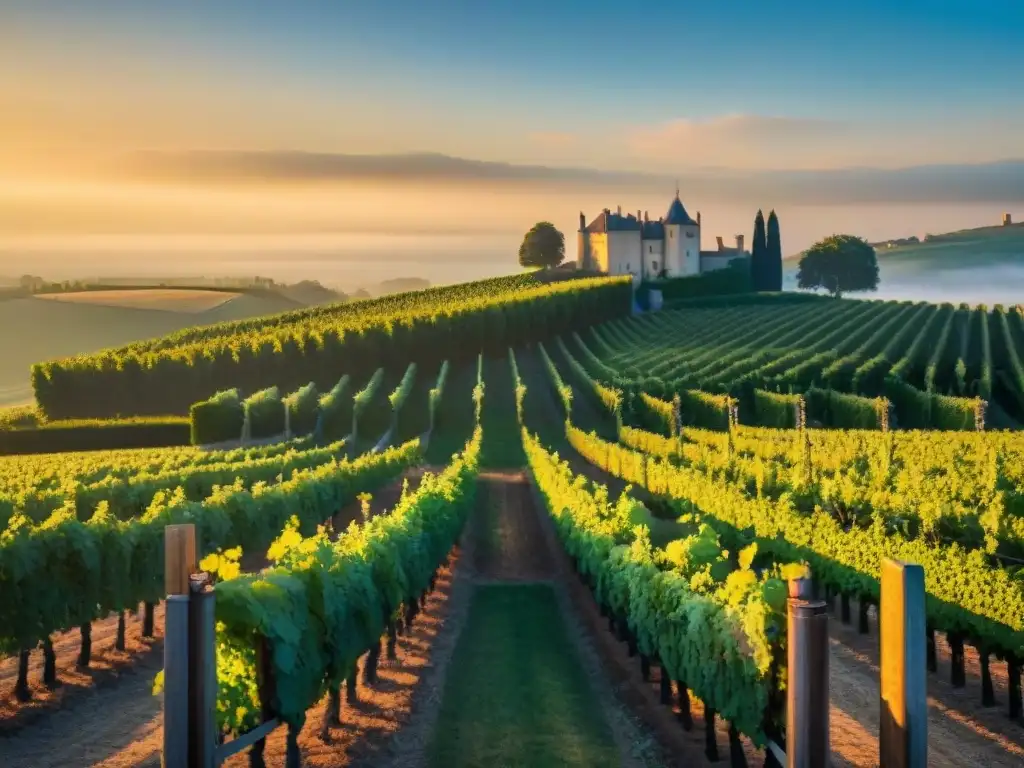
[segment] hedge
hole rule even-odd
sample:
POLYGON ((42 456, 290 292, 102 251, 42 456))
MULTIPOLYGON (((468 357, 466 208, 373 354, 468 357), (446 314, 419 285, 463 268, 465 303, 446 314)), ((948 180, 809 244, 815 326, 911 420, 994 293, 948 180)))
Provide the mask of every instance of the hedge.
POLYGON ((844 306, 837 302, 855 301, 863 301, 858 299, 834 299, 824 296, 807 292, 788 292, 745 293, 741 294, 703 296, 676 299, 662 306, 667 309, 730 307, 749 306, 805 304, 815 302, 831 302, 838 307, 844 306))
POLYGON ((753 408, 755 425, 778 428, 798 428, 803 402, 802 396, 797 394, 782 394, 755 388, 753 392, 753 408))
POLYGON ((680 401, 680 420, 682 425, 724 430, 729 428, 730 418, 730 410, 735 404, 735 400, 727 395, 717 395, 695 390, 683 390, 678 393, 680 401))
POLYGON ((22 429, 34 427, 40 425, 40 415, 35 405, 23 405, 21 406, 12 406, 0 408, 0 430, 22 429))
POLYGON ((725 268, 691 276, 656 280, 644 283, 637 294, 638 301, 644 309, 648 308, 648 293, 651 289, 660 291, 664 302, 712 296, 731 296, 753 291, 749 258, 737 257, 725 268))
POLYGON ((315 382, 310 382, 284 398, 283 403, 288 415, 288 430, 293 435, 305 435, 313 432, 317 424, 319 409, 319 396, 315 382))
POLYGON ((229 389, 217 393, 208 399, 195 403, 190 407, 191 443, 195 445, 201 445, 237 439, 241 436, 244 422, 244 410, 238 389, 229 389))
POLYGON ((885 382, 886 394, 894 404, 898 427, 908 429, 928 429, 971 431, 984 426, 985 416, 985 401, 979 398, 970 398, 949 396, 926 392, 918 389, 896 377, 888 377, 885 382))
POLYGON ((985 401, 980 398, 966 398, 941 395, 933 393, 931 397, 931 407, 932 425, 935 429, 946 430, 958 430, 971 431, 984 426, 985 418, 985 401))
POLYGON ((248 423, 248 438, 259 439, 277 436, 283 434, 285 430, 285 421, 284 406, 278 388, 274 385, 255 393, 242 402, 248 423))
POLYGON ((811 388, 804 395, 805 399, 807 418, 828 427, 848 429, 887 430, 890 401, 885 398, 870 398, 819 388, 811 388))
POLYGON ((319 439, 329 441, 345 437, 349 432, 351 425, 352 396, 349 390, 351 380, 347 373, 337 382, 331 390, 319 398, 319 439))
POLYGON ((0 455, 10 455, 162 447, 189 445, 191 436, 190 421, 187 417, 152 417, 143 419, 105 420, 69 420, 46 423, 31 428, 0 430, 0 455))

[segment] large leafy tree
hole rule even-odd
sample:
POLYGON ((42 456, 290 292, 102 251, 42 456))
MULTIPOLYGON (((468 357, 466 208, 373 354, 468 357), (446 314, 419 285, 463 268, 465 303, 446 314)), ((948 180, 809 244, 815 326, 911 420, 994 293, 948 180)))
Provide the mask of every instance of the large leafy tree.
POLYGON ((816 243, 801 256, 797 278, 798 287, 807 289, 824 288, 837 298, 846 292, 875 291, 879 282, 879 269, 874 248, 861 238, 850 235, 833 235, 816 243))
POLYGON ((751 269, 753 289, 759 291, 769 290, 768 285, 767 252, 765 222, 763 212, 759 209, 756 216, 755 221, 751 254, 751 269))
POLYGON ((527 232, 519 249, 519 264, 525 267, 541 267, 548 268, 558 266, 565 258, 565 244, 564 235, 549 222, 544 221, 536 224, 527 232))
POLYGON ((773 209, 768 216, 766 234, 766 273, 767 277, 766 284, 766 290, 775 291, 782 291, 783 268, 780 230, 778 218, 773 209))

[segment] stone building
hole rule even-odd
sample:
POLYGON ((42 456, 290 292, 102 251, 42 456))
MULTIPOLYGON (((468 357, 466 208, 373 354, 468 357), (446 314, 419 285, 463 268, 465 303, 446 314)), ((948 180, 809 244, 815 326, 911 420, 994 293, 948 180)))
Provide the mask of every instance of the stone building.
POLYGON ((660 277, 680 277, 694 275, 726 267, 734 259, 750 256, 744 248, 744 235, 735 235, 735 247, 725 245, 722 237, 717 237, 717 250, 701 251, 701 214, 697 213, 696 220, 689 216, 677 192, 666 215, 655 221, 650 220, 646 211, 623 215, 620 207, 614 212, 606 208, 589 225, 581 211, 577 243, 578 249, 577 266, 582 269, 594 269, 613 275, 631 274, 636 282, 660 277))

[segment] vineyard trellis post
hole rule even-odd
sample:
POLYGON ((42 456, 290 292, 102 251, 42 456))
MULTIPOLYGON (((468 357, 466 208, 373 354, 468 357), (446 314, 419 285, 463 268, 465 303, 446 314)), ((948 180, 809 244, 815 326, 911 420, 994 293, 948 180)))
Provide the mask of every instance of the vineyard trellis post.
POLYGON ((884 559, 881 568, 880 633, 880 706, 881 712, 879 736, 880 764, 881 768, 925 768, 927 764, 927 727, 928 711, 925 655, 921 651, 926 639, 925 593, 924 570, 920 565, 884 559))
POLYGON ((190 576, 189 613, 189 767, 213 768, 217 743, 216 716, 217 671, 216 663, 215 597, 209 574, 199 573, 190 576))
MULTIPOLYGON (((278 718, 270 716, 257 727, 226 742, 221 741, 216 722, 217 673, 216 668, 215 590, 207 573, 197 572, 194 524, 169 525, 165 530, 165 578, 167 593, 164 663, 164 728, 161 765, 165 768, 217 768, 229 757, 251 746, 259 746, 270 733, 282 724, 278 718)), ((266 713, 270 699, 266 694, 274 685, 266 670, 257 673, 261 703, 266 713)), ((267 650, 263 644, 256 655, 265 661, 267 650)), ((287 762, 289 768, 295 763, 292 755, 287 762)))
POLYGON ((168 768, 188 765, 189 727, 189 578, 196 565, 195 528, 193 524, 169 525, 165 530, 165 582, 166 592, 164 658, 164 702, 163 765, 168 768))
POLYGON ((828 617, 825 600, 812 600, 809 579, 794 579, 789 582, 789 596, 787 610, 788 664, 786 747, 787 766, 791 768, 815 768, 828 764, 830 757, 828 669, 829 665, 828 617))

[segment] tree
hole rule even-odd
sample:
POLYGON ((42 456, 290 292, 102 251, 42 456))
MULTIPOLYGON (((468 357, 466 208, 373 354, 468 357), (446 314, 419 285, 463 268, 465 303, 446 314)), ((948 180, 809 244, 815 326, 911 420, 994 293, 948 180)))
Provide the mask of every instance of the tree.
POLYGON ((766 258, 767 290, 776 291, 782 291, 783 268, 780 231, 778 217, 773 209, 769 215, 767 222, 766 247, 766 258))
POLYGON ((798 287, 806 289, 825 288, 837 299, 845 292, 876 291, 879 281, 879 269, 874 248, 863 239, 852 235, 833 235, 815 244, 802 255, 797 276, 798 287))
POLYGON ((766 265, 767 255, 765 223, 762 211, 759 209, 756 216, 755 221, 751 254, 751 269, 753 288, 756 292, 767 290, 768 281, 766 265))
POLYGON ((557 266, 564 260, 565 252, 565 244, 564 235, 549 222, 538 222, 526 234, 519 250, 519 263, 524 267, 542 267, 549 268, 557 266))

